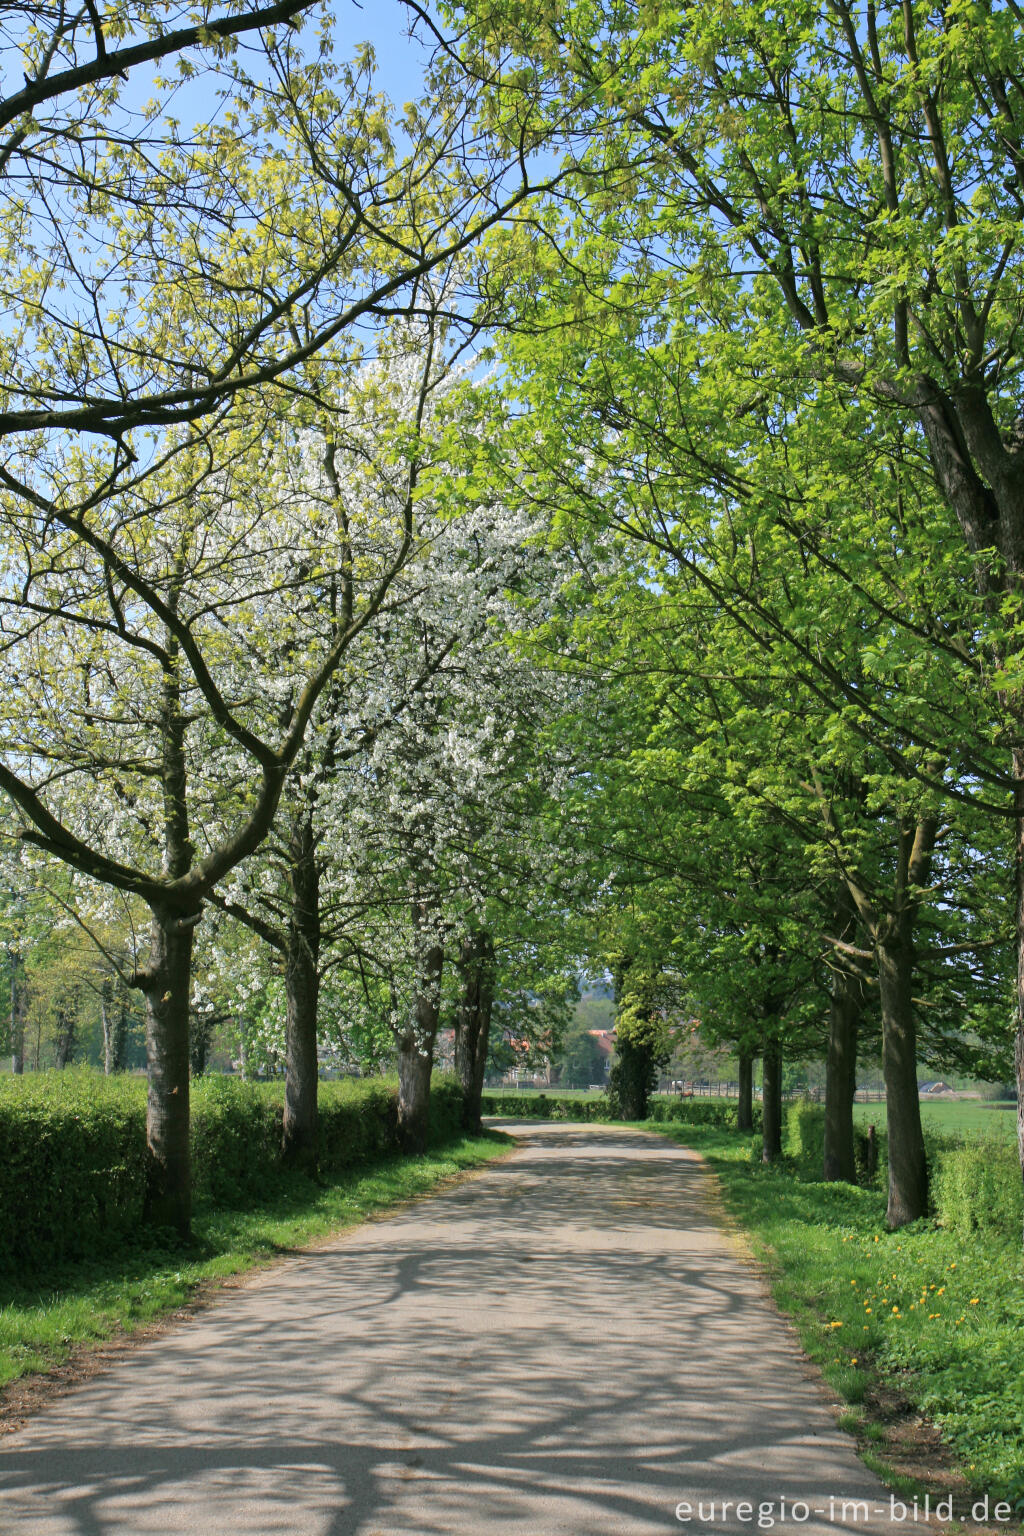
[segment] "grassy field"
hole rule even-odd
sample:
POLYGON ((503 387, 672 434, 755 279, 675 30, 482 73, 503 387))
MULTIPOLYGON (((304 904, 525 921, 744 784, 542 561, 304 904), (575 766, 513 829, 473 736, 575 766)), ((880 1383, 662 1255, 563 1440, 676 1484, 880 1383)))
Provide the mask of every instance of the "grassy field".
MULTIPOLYGON (((921 1104, 922 1121, 925 1128, 952 1135, 973 1134, 988 1134, 1011 1138, 1016 1136, 1016 1105, 973 1100, 955 1101, 922 1099, 921 1104)), ((880 1126, 885 1125, 885 1103, 855 1103, 854 1115, 858 1125, 874 1122, 880 1126)))
POLYGON ((768 1275, 778 1304, 794 1320, 808 1354, 818 1363, 829 1383, 848 1403, 845 1425, 857 1432, 871 1464, 871 1441, 883 1435, 882 1422, 870 1403, 884 1397, 904 1399, 936 1423, 960 1461, 967 1482, 980 1493, 1009 1500, 1024 1514, 1024 1374, 1021 1370, 1021 1341, 1024 1334, 1024 1267, 1019 1241, 958 1237, 925 1220, 894 1234, 884 1228, 884 1196, 880 1191, 806 1181, 787 1169, 763 1169, 750 1161, 750 1137, 706 1127, 647 1123, 643 1126, 702 1151, 718 1176, 727 1208, 747 1234, 768 1275))
MULTIPOLYGON (((921 1103, 922 1120, 926 1128, 952 1135, 982 1133, 1011 1138, 1016 1135, 1016 1105, 972 1100, 956 1101, 923 1099, 921 1103)), ((514 1094, 526 1098, 543 1093, 549 1097, 590 1099, 599 1098, 599 1093, 588 1090, 572 1090, 555 1087, 550 1089, 518 1088, 486 1089, 488 1093, 514 1094)), ((866 1125, 873 1122, 883 1128, 885 1123, 885 1102, 854 1104, 854 1116, 858 1124, 866 1125)), ((737 1101, 696 1095, 694 1102, 721 1104, 734 1107, 737 1101)))
POLYGON ((230 1210, 199 1206, 194 1222, 195 1241, 189 1250, 127 1246, 85 1261, 18 1280, 0 1276, 0 1387, 29 1372, 43 1372, 64 1361, 75 1348, 132 1331, 187 1304, 199 1289, 355 1225, 397 1203, 427 1193, 455 1175, 505 1154, 513 1143, 501 1134, 489 1133, 479 1138, 468 1138, 418 1158, 395 1157, 320 1185, 300 1175, 280 1175, 264 1202, 246 1209, 230 1210))

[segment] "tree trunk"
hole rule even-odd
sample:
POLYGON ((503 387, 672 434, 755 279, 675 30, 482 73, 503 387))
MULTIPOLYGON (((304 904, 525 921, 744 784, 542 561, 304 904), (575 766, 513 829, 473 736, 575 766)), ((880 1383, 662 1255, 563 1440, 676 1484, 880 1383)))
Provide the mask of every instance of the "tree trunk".
POLYGON ((104 1055, 104 1073, 109 1076, 123 1071, 127 1032, 127 1011, 124 999, 111 978, 107 976, 103 983, 101 993, 101 1014, 104 1055))
POLYGON ((286 1072, 283 1132, 283 1159, 290 1165, 314 1174, 317 1168, 318 1144, 318 1063, 317 1048, 321 937, 319 875, 312 818, 302 817, 294 827, 289 846, 289 874, 290 906, 285 955, 286 1017, 286 1072))
POLYGON ((63 1070, 72 1062, 77 1042, 77 1001, 73 998, 64 998, 59 1004, 57 1010, 57 1028, 55 1048, 55 1064, 58 1070, 63 1070))
POLYGON ((833 970, 826 1072, 824 1131, 824 1180, 856 1183, 856 1172, 853 1106, 856 1082, 858 1030, 863 1003, 861 982, 843 969, 833 970))
POLYGON ((1017 1010, 1015 1052, 1015 1068, 1017 1095, 1017 1120, 1018 1148, 1022 1179, 1024 1179, 1024 749, 1016 749, 1013 754, 1015 829, 1016 938, 1017 946, 1017 1010))
POLYGON ((751 1132, 753 1128, 753 1065, 754 1055, 751 1049, 740 1050, 738 1072, 738 1100, 737 1125, 739 1130, 751 1132))
POLYGON ((481 1129, 481 1101, 486 1063, 494 988, 494 951, 490 935, 484 930, 471 934, 463 944, 458 965, 462 979, 462 994, 456 1020, 454 1050, 454 1066, 463 1088, 462 1125, 467 1134, 478 1134, 481 1129))
POLYGON ((214 1028, 214 1015, 210 1013, 200 1015, 197 1009, 190 1008, 189 1050, 190 1070, 192 1079, 198 1079, 204 1076, 207 1069, 214 1028))
POLYGON ((917 1075, 916 1028, 912 999, 914 952, 907 935, 907 921, 889 925, 875 943, 880 992, 882 1020, 883 1069, 885 1082, 889 1171, 888 1225, 894 1230, 927 1214, 928 1184, 917 1075))
POLYGON ((417 988, 407 1026, 398 1039, 399 1090, 398 1109, 398 1140, 403 1152, 418 1154, 425 1150, 428 1138, 430 1081, 434 1047, 440 1016, 440 988, 443 963, 443 945, 433 941, 422 952, 417 988))
POLYGON ((25 1058, 25 1029, 27 1006, 27 993, 24 962, 19 949, 11 949, 10 954, 11 1053, 11 1074, 20 1075, 24 1074, 25 1058))
POLYGON ((150 958, 137 981, 144 994, 148 1075, 147 1126, 147 1183, 144 1218, 150 1226, 171 1228, 184 1239, 191 1234, 191 1179, 189 1129, 189 1011, 194 931, 201 914, 154 910, 150 958))
POLYGON ((773 1163, 781 1157, 782 1149, 782 1071, 783 1057, 781 1044, 777 1039, 767 1038, 764 1047, 762 1061, 762 1077, 763 1081, 762 1104, 763 1131, 762 1136, 762 1159, 764 1163, 773 1163))

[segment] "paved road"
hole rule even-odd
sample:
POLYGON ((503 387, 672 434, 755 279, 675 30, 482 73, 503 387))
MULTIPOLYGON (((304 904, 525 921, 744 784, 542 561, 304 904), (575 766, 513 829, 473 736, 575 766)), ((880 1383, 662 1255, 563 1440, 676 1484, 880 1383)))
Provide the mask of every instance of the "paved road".
POLYGON ((708 1214, 705 1175, 691 1154, 655 1137, 604 1127, 569 1128, 530 1123, 511 1127, 524 1141, 514 1157, 459 1186, 269 1271, 168 1336, 140 1347, 108 1373, 53 1404, 21 1432, 0 1441, 0 1531, 5 1536, 404 1536, 604 1536, 674 1531, 757 1531, 757 1502, 772 1503, 776 1531, 836 1531, 843 1499, 867 1500, 872 1516, 846 1511, 856 1530, 884 1530, 888 1496, 853 1454, 784 1326, 708 1214), (722 1500, 753 1502, 753 1523, 721 1509, 722 1500), (675 1519, 681 1500, 695 1506, 688 1524, 675 1519))

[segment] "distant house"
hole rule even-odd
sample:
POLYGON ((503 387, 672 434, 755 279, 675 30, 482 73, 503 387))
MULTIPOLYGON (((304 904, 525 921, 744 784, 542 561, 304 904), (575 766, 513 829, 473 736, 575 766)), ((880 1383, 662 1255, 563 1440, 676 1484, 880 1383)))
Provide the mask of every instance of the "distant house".
POLYGON ((588 1030, 587 1034, 595 1041, 604 1058, 604 1064, 605 1074, 609 1072, 612 1058, 615 1047, 615 1030, 588 1030))
POLYGON ((926 1096, 933 1097, 943 1095, 952 1095, 955 1091, 949 1084, 941 1080, 927 1082, 919 1084, 919 1092, 922 1097, 926 1096))

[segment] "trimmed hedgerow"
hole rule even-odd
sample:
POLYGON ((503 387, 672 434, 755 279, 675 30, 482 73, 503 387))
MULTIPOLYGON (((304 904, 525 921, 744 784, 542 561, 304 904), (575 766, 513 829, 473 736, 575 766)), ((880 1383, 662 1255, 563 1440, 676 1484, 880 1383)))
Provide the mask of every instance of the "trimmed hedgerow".
MULTIPOLYGON (((140 1224, 145 1190, 146 1083, 139 1077, 106 1078, 88 1071, 64 1071, 0 1078, 0 1267, 28 1267, 82 1257, 102 1243, 124 1241, 140 1224)), ((191 1129, 193 1188, 198 1200, 225 1207, 244 1204, 262 1194, 279 1171, 284 1094, 283 1083, 251 1083, 212 1075, 191 1086, 191 1129)), ((393 1080, 361 1079, 321 1082, 319 1092, 319 1156, 322 1173, 333 1174, 397 1151, 397 1083, 393 1080)), ((460 1135, 461 1086, 454 1077, 438 1077, 432 1085, 430 1144, 442 1145, 460 1135)))
POLYGON ((574 1099, 556 1096, 511 1093, 507 1094, 483 1094, 481 1106, 483 1115, 517 1118, 534 1118, 584 1122, 607 1121, 613 1118, 612 1108, 606 1095, 585 1099, 574 1099))
MULTIPOLYGON (((675 1123, 715 1126, 724 1129, 736 1129, 738 1106, 735 1102, 721 1101, 700 1098, 656 1097, 651 1099, 648 1118, 660 1123, 675 1123)), ((755 1125, 760 1121, 760 1106, 754 1108, 755 1125)))
POLYGON ((145 1189, 145 1085, 130 1079, 103 1079, 89 1073, 66 1071, 0 1079, 0 1266, 32 1264, 80 1255, 109 1235, 117 1237, 129 1231, 137 1219, 145 1189))
POLYGON ((936 1151, 933 1167, 933 1195, 937 1216, 944 1227, 966 1238, 978 1230, 1019 1239, 1024 1225, 1024 1193, 1016 1144, 989 1137, 949 1144, 936 1151))
POLYGON ((823 1170, 825 1118, 823 1106, 806 1099, 800 1099, 788 1105, 785 1110, 783 1147, 784 1153, 798 1164, 802 1170, 809 1172, 820 1178, 823 1170))
MULTIPOLYGON (((572 1098, 546 1094, 492 1093, 483 1095, 482 1112, 486 1115, 513 1118, 533 1118, 583 1122, 612 1121, 619 1118, 609 1098, 604 1094, 586 1098, 572 1098)), ((697 1098, 687 1099, 667 1096, 650 1096, 648 1118, 660 1123, 673 1122, 735 1128, 738 1106, 725 1102, 697 1098)), ((759 1106, 755 1111, 755 1121, 760 1117, 759 1106)))

